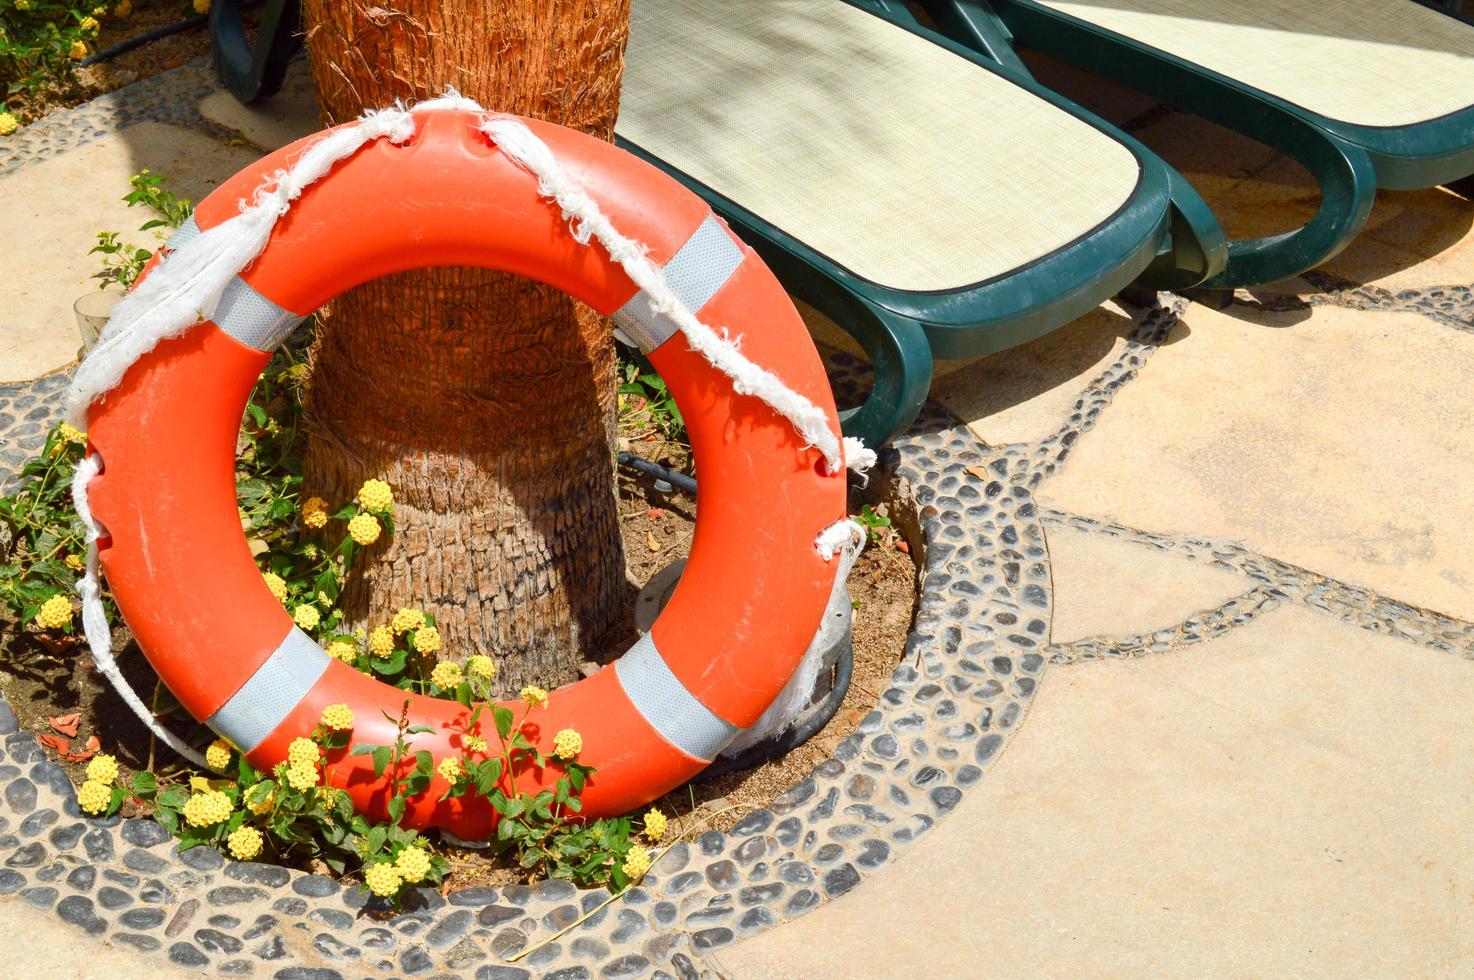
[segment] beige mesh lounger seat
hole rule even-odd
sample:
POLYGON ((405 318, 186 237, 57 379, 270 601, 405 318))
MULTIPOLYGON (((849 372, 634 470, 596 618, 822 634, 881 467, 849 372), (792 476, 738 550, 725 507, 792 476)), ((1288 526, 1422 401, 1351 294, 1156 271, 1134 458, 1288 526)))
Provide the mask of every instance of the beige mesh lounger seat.
POLYGON ((1321 184, 1323 201, 1318 220, 1295 234, 1230 245, 1229 268, 1218 284, 1235 285, 1286 277, 1322 261, 1349 241, 1364 221, 1375 188, 1412 189, 1456 181, 1474 172, 1474 22, 1448 10, 1406 0, 920 0, 945 33, 1022 71, 1013 47, 1041 50, 1255 138, 1301 161, 1321 184))
MULTIPOLYGON (((911 422, 929 387, 932 357, 977 356, 1021 343, 1075 318, 1132 282, 1150 265, 1199 279, 1213 270, 1212 249, 1180 229, 1173 240, 1175 175, 1148 150, 1027 79, 1010 79, 991 62, 920 28, 903 8, 880 14, 881 0, 634 0, 617 135, 621 144, 672 173, 703 196, 775 269, 792 293, 824 312, 861 341, 876 369, 875 391, 845 425, 875 443, 911 422)), ((1210 218, 1204 241, 1218 233, 1210 218)))

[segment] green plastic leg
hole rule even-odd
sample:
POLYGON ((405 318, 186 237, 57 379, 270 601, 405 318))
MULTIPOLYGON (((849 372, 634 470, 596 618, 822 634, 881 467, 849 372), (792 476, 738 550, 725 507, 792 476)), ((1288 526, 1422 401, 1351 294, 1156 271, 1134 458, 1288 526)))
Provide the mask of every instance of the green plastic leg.
POLYGON ((842 414, 842 426, 846 436, 859 436, 870 448, 878 448, 908 428, 922 407, 931 384, 933 364, 930 345, 920 325, 914 321, 891 314, 850 297, 849 309, 824 310, 835 322, 852 335, 865 351, 874 369, 874 384, 871 394, 859 408, 842 414))
POLYGON ((210 9, 210 26, 215 70, 221 81, 236 99, 245 104, 276 94, 283 83, 290 60, 301 46, 299 0, 267 0, 259 6, 259 24, 254 47, 248 43, 242 17, 244 6, 241 0, 215 0, 210 9))

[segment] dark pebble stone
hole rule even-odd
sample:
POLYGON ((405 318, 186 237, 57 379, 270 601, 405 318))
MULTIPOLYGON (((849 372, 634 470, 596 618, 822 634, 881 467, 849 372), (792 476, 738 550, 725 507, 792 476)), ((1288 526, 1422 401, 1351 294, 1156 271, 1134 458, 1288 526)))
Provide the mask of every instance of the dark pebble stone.
POLYGON ((945 786, 932 790, 930 797, 933 805, 939 813, 947 813, 961 801, 962 795, 961 791, 955 787, 945 786))
POLYGON ((591 974, 587 967, 581 966, 571 966, 544 974, 543 980, 589 980, 591 974))
POLYGON ((808 865, 797 861, 785 862, 779 869, 779 877, 791 884, 802 885, 811 883, 814 879, 813 873, 808 865))
POLYGON ((200 902, 196 899, 189 899, 179 906, 165 931, 168 938, 174 938, 183 933, 200 907, 200 902))
POLYGON ((712 830, 702 834, 698 841, 702 855, 713 857, 718 855, 724 850, 727 836, 720 831, 712 830))
POLYGON ((397 942, 392 933, 382 928, 368 928, 360 936, 360 941, 363 946, 370 949, 381 950, 391 949, 397 942))
POLYGON ((415 935, 427 926, 431 924, 432 920, 429 916, 420 914, 408 914, 395 917, 391 924, 402 934, 410 936, 415 935))
POLYGON ((207 965, 209 961, 208 956, 189 942, 179 942, 172 945, 169 949, 168 956, 169 960, 177 965, 185 967, 199 967, 207 965))
POLYGON ((738 901, 743 905, 748 906, 765 904, 774 900, 784 892, 784 886, 776 881, 764 884, 751 886, 742 889, 738 894, 738 901))
POLYGON ((150 879, 139 892, 139 898, 144 902, 152 904, 170 904, 174 899, 174 891, 158 879, 150 879))
POLYGON ((890 853, 890 846, 884 842, 876 839, 870 839, 863 842, 861 855, 857 859, 856 863, 865 868, 870 869, 877 867, 887 859, 890 853))
POLYGON ((18 732, 7 737, 6 742, 6 747, 10 760, 17 764, 29 764, 45 760, 45 753, 35 738, 27 733, 18 732))
POLYGON ((688 871, 680 874, 671 880, 667 890, 673 895, 679 895, 689 890, 704 880, 702 873, 695 871, 688 871))
POLYGON ((32 905, 40 909, 49 909, 56 900, 58 893, 56 888, 48 886, 28 888, 20 893, 20 897, 32 905))
POLYGON ((253 940, 267 933, 277 925, 278 921, 276 917, 268 914, 262 914, 255 919, 252 926, 243 933, 243 938, 247 941, 253 940))
POLYGON ((966 764, 958 768, 955 777, 959 786, 969 786, 975 783, 982 775, 982 770, 978 767, 970 764, 966 764))
POLYGON ((847 892, 860 882, 860 877, 858 872, 852 864, 846 863, 823 874, 822 883, 826 893, 832 898, 836 898, 847 892))
POLYGON ((545 927, 554 931, 562 929, 572 925, 580 917, 580 912, 577 906, 569 904, 556 907, 541 918, 545 927))
POLYGON ((322 898, 331 896, 337 893, 341 888, 340 884, 332 878, 321 875, 305 875, 297 878, 292 884, 292 890, 300 895, 313 898, 322 898))
POLYGON ((70 888, 76 891, 89 891, 95 882, 97 874, 95 868, 90 865, 84 865, 76 868, 67 876, 66 883, 70 888))
POLYGON ((791 847, 798 843, 802 830, 802 824, 798 817, 790 817, 778 823, 775 829, 775 836, 782 846, 791 847))
POLYGON ((344 905, 355 911, 366 907, 373 896, 362 888, 345 889, 341 894, 341 900, 344 905))
POLYGON ((827 830, 828 835, 837 840, 850 840, 865 834, 866 828, 857 824, 848 823, 832 826, 827 830))
POLYGON ((839 787, 831 787, 822 801, 811 809, 808 816, 808 820, 811 824, 829 819, 833 815, 840 796, 839 787))
POLYGON ((110 861, 113 857, 114 852, 112 836, 107 830, 96 829, 84 835, 83 845, 88 858, 95 862, 100 863, 110 861))
POLYGON ((86 831, 86 825, 82 823, 74 823, 53 829, 48 839, 53 848, 60 851, 70 850, 76 846, 86 831))
POLYGON ((600 961, 610 955, 611 950, 608 943, 594 937, 579 937, 571 942, 571 949, 574 955, 600 961))
POLYGON ((580 904, 584 913, 590 913, 607 899, 607 892, 590 890, 584 892, 580 900, 580 904))
POLYGON ((167 914, 166 909, 155 907, 131 909, 120 916, 119 921, 126 928, 141 930, 152 930, 163 924, 167 914))
POLYGON ((600 972, 602 976, 616 980, 623 978, 638 976, 650 968, 650 961, 639 954, 628 954, 607 963, 600 972))
POLYGON ((515 884, 502 889, 502 898, 506 901, 518 906, 526 906, 532 898, 532 891, 528 886, 521 884, 515 884))
POLYGON ((319 933, 314 937, 313 946, 317 951, 332 959, 358 959, 361 954, 356 948, 344 943, 328 933, 319 933))
MULTIPOLYGON (((629 887, 623 894, 623 900, 626 905, 636 906, 648 904, 652 901, 649 890, 643 885, 629 887)), ((648 875, 643 881, 650 882, 648 875)))
POLYGON ((468 938, 463 940, 448 953, 445 960, 445 965, 458 972, 450 975, 450 980, 455 980, 464 975, 461 971, 471 964, 487 958, 487 954, 473 941, 468 938))
POLYGON ((722 860, 709 865, 705 872, 706 881, 713 887, 720 889, 726 889, 734 885, 737 880, 737 868, 734 862, 730 860, 722 860))
POLYGON ((818 775, 827 779, 837 777, 845 771, 845 767, 843 763, 831 758, 822 763, 815 768, 814 772, 818 775))
POLYGON ((278 934, 273 934, 251 949, 251 953, 257 958, 268 961, 283 959, 287 954, 283 937, 278 934))
POLYGON ((249 975, 254 973, 254 964, 247 960, 241 959, 235 959, 221 964, 216 968, 218 973, 222 975, 233 976, 249 975))
POLYGON ((115 943, 121 943, 146 953, 154 952, 161 948, 162 944, 160 940, 151 936, 128 933, 115 933, 110 939, 115 943))
POLYGON ((42 843, 35 842, 16 849, 5 862, 7 867, 22 868, 32 868, 40 865, 45 861, 47 851, 42 843))
POLYGON ((503 930, 496 935, 492 941, 493 951, 504 958, 521 950, 527 945, 528 938, 520 929, 509 928, 503 930))
MULTIPOLYGON (((212 889, 206 896, 210 904, 216 906, 224 906, 264 900, 268 897, 268 893, 259 888, 232 886, 223 886, 212 889)), ((302 903, 304 912, 306 903, 302 903)))
POLYGON ((37 801, 37 786, 27 778, 21 777, 10 782, 6 787, 4 793, 6 803, 11 810, 18 815, 29 813, 35 806, 37 801))
POLYGON ((244 945, 240 939, 213 928, 203 928, 195 931, 193 938, 204 949, 214 954, 232 955, 242 950, 244 945))
MULTIPOLYGON (((406 893, 402 898, 403 907, 408 911, 430 912, 447 906, 447 901, 436 889, 425 887, 417 887, 406 893)), ((392 907, 387 900, 372 895, 368 901, 354 905, 345 895, 343 900, 345 905, 355 908, 363 907, 375 911, 391 911, 392 907)), ((361 890, 357 893, 363 895, 361 890)))
POLYGON ((691 936, 697 950, 708 950, 722 947, 732 942, 735 938, 735 933, 728 927, 715 927, 697 931, 691 936))
POLYGON ((63 921, 80 928, 92 935, 100 935, 107 930, 107 922, 96 914, 92 900, 83 896, 68 896, 58 903, 56 910, 63 921))
POLYGON ((745 865, 750 864, 766 855, 769 846, 767 837, 750 837, 737 847, 734 853, 738 861, 745 865))
POLYGON ((578 890, 572 883, 561 879, 545 879, 537 884, 534 890, 537 898, 549 901, 560 901, 569 899, 575 896, 578 890))
POLYGON ((254 862, 230 862, 225 869, 226 877, 243 882, 262 885, 272 888, 278 888, 286 884, 290 878, 290 872, 279 866, 254 862))
POLYGON ((0 764, 0 783, 6 783, 20 775, 21 769, 15 765, 5 764, 0 764))
POLYGON ((810 889, 802 889, 791 895, 784 909, 784 916, 791 917, 803 913, 817 905, 820 897, 817 892, 810 889))
POLYGON ((98 891, 97 901, 103 908, 111 910, 119 909, 133 904, 133 897, 126 892, 111 886, 105 886, 98 891))
POLYGON ((124 866, 136 871, 147 874, 159 874, 169 869, 169 863, 162 858, 145 850, 134 848, 126 852, 123 857, 124 866))
POLYGON ((343 975, 338 971, 327 968, 315 968, 294 967, 277 971, 273 976, 273 980, 343 980, 343 975))
POLYGON ((690 848, 684 841, 670 847, 654 864, 652 870, 663 875, 671 875, 683 871, 690 861, 690 848))
POLYGON ((308 915, 308 919, 341 931, 351 929, 354 922, 354 916, 346 912, 334 909, 319 908, 311 911, 308 915))
POLYGON ((833 843, 826 843, 817 850, 814 859, 817 864, 826 864, 831 863, 839 858, 843 853, 843 846, 833 843))
POLYGON ((477 920, 480 925, 487 927, 494 927, 503 923, 517 919, 523 914, 521 910, 501 905, 493 904, 482 907, 477 916, 477 920))
POLYGON ((48 882, 56 881, 65 873, 67 866, 59 862, 54 862, 34 873, 34 878, 41 881, 48 882))
POLYGON ((775 821, 775 816, 770 810, 760 810, 749 814, 732 827, 733 836, 748 836, 765 831, 775 821))
POLYGON ((918 787, 924 787, 945 777, 945 773, 941 769, 931 766, 926 766, 918 769, 911 779, 911 784, 918 787))
POLYGON ((18 731, 19 727, 18 719, 12 708, 0 698, 0 735, 9 735, 18 731))
POLYGON ((783 793, 774 801, 773 810, 780 814, 788 813, 804 804, 817 793, 817 784, 812 777, 808 777, 791 787, 783 793))
POLYGON ((678 953, 671 957, 671 964, 676 969, 681 980, 697 980, 698 974, 690 958, 683 953, 678 953))
MULTIPOLYGON (((678 913, 678 908, 673 902, 663 901, 654 905, 652 913, 656 922, 661 925, 667 925, 674 921, 678 913)), ((621 941, 616 934, 615 941, 621 941)))
POLYGON ((19 829, 22 837, 35 837, 57 822, 59 815, 56 810, 48 808, 34 812, 22 821, 19 829))
POLYGON ((217 870, 225 864, 225 856, 210 846, 196 846, 178 853, 179 860, 187 866, 193 869, 206 872, 217 870))
POLYGON ((56 796, 64 797, 75 794, 75 790, 65 769, 53 761, 47 760, 35 764, 31 769, 29 775, 32 781, 40 787, 46 787, 56 796))
POLYGON ((400 957, 400 966, 406 974, 415 975, 429 973, 435 965, 426 951, 417 946, 412 946, 403 951, 400 957))
MULTIPOLYGON (((458 909, 441 919, 425 936, 426 943, 438 949, 450 946, 464 935, 472 923, 473 913, 465 909, 458 909)), ((571 906, 564 906, 560 908, 571 908, 571 906)))
POLYGON ((487 965, 478 969, 475 975, 475 980, 529 980, 533 976, 527 969, 498 965, 487 965))
POLYGON ((778 917, 767 907, 758 907, 747 910, 738 921, 738 930, 747 933, 776 924, 778 917))
POLYGON ((499 894, 495 889, 483 887, 471 887, 452 892, 449 896, 450 904, 463 907, 478 907, 490 904, 497 901, 499 894))
MULTIPOLYGON (((274 902, 271 907, 275 911, 288 915, 304 915, 308 908, 307 902, 301 898, 285 897, 274 902)), ((259 889, 241 889, 231 887, 232 892, 240 892, 257 893, 260 899, 266 897, 264 892, 259 889)), ((255 897, 247 900, 256 900, 255 897)), ((219 891, 223 889, 215 889, 219 891)))
POLYGON ((893 760, 899 757, 900 747, 894 736, 887 733, 878 736, 870 742, 870 751, 876 756, 884 760, 893 760))
POLYGON ((113 869, 108 869, 103 872, 103 876, 106 880, 131 888, 137 889, 141 883, 141 879, 137 875, 113 869))
POLYGON ((124 821, 121 830, 121 835, 125 841, 136 846, 145 848, 164 843, 170 839, 170 835, 164 827, 152 819, 129 819, 124 821))

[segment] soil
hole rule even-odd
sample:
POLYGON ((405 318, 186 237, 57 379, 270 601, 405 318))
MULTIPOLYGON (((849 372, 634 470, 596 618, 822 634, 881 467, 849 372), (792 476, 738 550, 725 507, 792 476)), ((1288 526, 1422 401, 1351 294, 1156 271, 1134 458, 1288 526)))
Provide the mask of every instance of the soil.
MULTIPOLYGON (((137 81, 180 66, 209 54, 210 45, 208 28, 201 26, 152 42, 109 61, 73 70, 70 78, 55 83, 33 94, 18 93, 7 100, 7 107, 23 124, 32 122, 54 110, 78 104, 137 81)), ((194 10, 186 0, 133 0, 133 12, 127 20, 108 16, 102 18, 102 31, 92 46, 94 53, 150 31, 194 16, 194 10)), ((254 26, 254 15, 248 12, 245 21, 248 27, 254 26)), ((117 0, 108 0, 110 10, 117 0)))
MULTIPOLYGON (((876 705, 902 655, 914 613, 918 574, 903 538, 886 528, 882 539, 862 553, 847 582, 854 608, 852 635, 854 666, 851 686, 837 713, 817 736, 786 755, 751 769, 685 785, 654 804, 671 817, 667 840, 731 826, 748 811, 765 806, 821 763, 876 705)), ((135 770, 151 769, 162 778, 188 767, 155 740, 93 667, 82 642, 74 638, 54 645, 13 621, 0 621, 0 689, 19 717, 23 729, 57 740, 50 753, 80 784, 87 760, 70 761, 67 756, 84 753, 89 736, 97 736, 102 749, 117 756, 125 781, 135 770), (51 722, 77 713, 75 736, 65 736, 51 722)), ((684 493, 656 491, 653 478, 621 468, 621 527, 632 592, 655 573, 688 553, 695 527, 696 501, 684 493)), ((446 849, 454 871, 447 879, 448 888, 479 883, 497 885, 522 880, 522 872, 502 860, 490 860, 477 850, 446 849)), ((120 667, 137 692, 164 712, 178 709, 124 629, 113 637, 120 667)), ((651 437, 621 444, 642 457, 670 465, 686 461, 685 448, 651 437)), ((618 656, 636 637, 632 606, 630 619, 602 642, 593 660, 607 662, 618 656)), ((206 745, 212 736, 178 712, 168 723, 177 733, 194 732, 193 741, 206 745)), ((143 815, 148 809, 130 800, 123 804, 124 815, 143 815)), ((849 508, 856 513, 862 502, 855 498, 849 508)))

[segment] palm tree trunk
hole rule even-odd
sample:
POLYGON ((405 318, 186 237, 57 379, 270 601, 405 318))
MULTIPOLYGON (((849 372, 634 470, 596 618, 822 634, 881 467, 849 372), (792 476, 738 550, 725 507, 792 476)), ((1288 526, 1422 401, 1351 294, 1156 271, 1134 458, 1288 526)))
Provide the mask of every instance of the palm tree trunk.
MULTIPOLYGON (((366 284, 336 299, 323 319, 306 404, 311 437, 304 465, 305 489, 335 502, 349 499, 365 477, 381 476, 395 489, 397 534, 368 554, 366 572, 344 592, 345 609, 359 622, 381 623, 400 606, 426 607, 436 615, 453 659, 486 652, 498 657, 504 688, 574 680, 582 653, 618 620, 630 599, 619 533, 613 462, 615 359, 607 321, 554 289, 508 274, 464 267, 406 272, 366 284)), ((491 108, 538 117, 610 139, 616 117, 630 0, 305 0, 307 47, 326 123, 346 122, 367 109, 432 97, 451 87, 491 108)))

